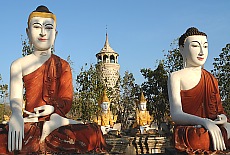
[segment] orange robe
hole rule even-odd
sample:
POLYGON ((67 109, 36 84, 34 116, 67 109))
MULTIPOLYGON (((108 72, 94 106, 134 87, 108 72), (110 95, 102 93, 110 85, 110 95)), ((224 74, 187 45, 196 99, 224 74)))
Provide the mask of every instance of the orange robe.
MULTIPOLYGON (((222 106, 221 100, 218 87, 218 83, 214 76, 207 71, 202 68, 202 73, 201 78, 198 84, 193 88, 189 90, 181 90, 181 96, 182 108, 184 112, 190 114, 198 116, 204 118, 208 118, 213 120, 217 118, 217 115, 221 114, 225 114, 224 110, 222 106)), ((176 149, 181 151, 194 152, 198 151, 198 153, 207 151, 212 150, 212 145, 211 138, 208 133, 206 129, 202 128, 195 128, 191 126, 177 126, 174 131, 174 140, 176 149)), ((219 126, 224 137, 226 146, 229 149, 230 147, 229 143, 227 139, 227 133, 224 127, 219 126)))
MULTIPOLYGON (((44 105, 50 105, 54 106, 54 112, 64 117, 69 111, 71 107, 72 103, 73 94, 72 77, 71 70, 69 64, 64 60, 55 55, 52 54, 50 59, 45 62, 42 66, 33 72, 23 77, 25 88, 26 103, 25 110, 32 112, 34 108, 44 105)), ((46 116, 39 119, 39 122, 35 123, 26 123, 24 128, 25 132, 25 137, 23 140, 23 149, 18 153, 23 154, 47 152, 58 153, 83 153, 92 151, 97 152, 105 151, 111 148, 106 144, 99 126, 95 124, 79 124, 63 126, 55 130, 48 136, 46 138, 44 143, 38 144, 42 133, 42 129, 44 121, 49 120, 50 116, 46 116)), ((4 154, 9 154, 7 146, 7 142, 8 124, 0 130, 0 153, 4 154)))
MULTIPOLYGON (((51 105, 55 108, 54 112, 58 114, 63 117, 70 111, 72 105, 73 95, 72 76, 70 67, 68 63, 62 59, 55 55, 52 55, 50 59, 49 59, 39 68, 35 71, 23 77, 24 84, 26 92, 25 93, 26 99, 26 103, 25 110, 32 112, 33 112, 35 107, 38 107, 44 105, 51 105)), ((44 120, 48 117, 44 118, 40 118, 40 120, 44 120)))

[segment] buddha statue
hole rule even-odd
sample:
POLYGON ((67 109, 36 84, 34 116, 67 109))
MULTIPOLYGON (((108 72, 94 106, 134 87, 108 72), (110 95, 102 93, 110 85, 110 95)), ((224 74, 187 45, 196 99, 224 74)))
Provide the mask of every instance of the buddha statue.
POLYGON ((140 133, 143 134, 144 132, 148 132, 148 131, 153 128, 150 127, 153 120, 152 116, 149 113, 149 112, 146 107, 147 101, 144 96, 143 92, 142 91, 138 102, 137 103, 138 109, 136 111, 136 120, 134 124, 134 127, 136 127, 140 129, 140 133))
POLYGON ((101 131, 102 129, 103 134, 106 134, 110 132, 111 131, 117 131, 117 133, 119 133, 121 129, 121 125, 120 123, 116 123, 117 119, 117 115, 113 115, 111 111, 110 110, 110 101, 107 96, 106 91, 104 90, 102 95, 98 103, 98 105, 100 108, 99 112, 93 117, 93 122, 94 122, 101 126, 101 131))
POLYGON ((191 27, 179 38, 179 45, 180 53, 182 54, 184 63, 184 68, 178 71, 176 71, 170 74, 168 82, 168 90, 170 106, 170 112, 172 117, 172 121, 175 123, 174 136, 175 148, 180 151, 185 151, 188 153, 210 153, 216 151, 222 151, 230 148, 230 126, 222 105, 218 87, 218 83, 215 77, 205 69, 203 67, 208 55, 208 43, 207 36, 204 32, 200 32, 197 28, 191 27))
POLYGON ((8 115, 3 115, 3 119, 2 124, 7 124, 9 122, 10 118, 8 115))
POLYGON ((28 26, 26 30, 31 46, 33 50, 32 54, 23 57, 16 60, 11 64, 10 77, 10 105, 12 112, 8 125, 5 126, 0 133, 1 142, 0 143, 0 150, 1 154, 13 154, 15 150, 20 154, 33 154, 50 152, 53 153, 84 153, 92 151, 97 152, 104 152, 111 148, 106 144, 99 126, 95 124, 83 124, 83 122, 69 119, 65 116, 71 108, 73 97, 72 75, 69 63, 51 52, 51 48, 53 47, 57 32, 56 28, 57 24, 56 16, 45 6, 38 6, 37 9, 30 14, 28 20, 28 26), (24 89, 25 87, 25 104, 23 109, 24 98, 23 100, 24 89))

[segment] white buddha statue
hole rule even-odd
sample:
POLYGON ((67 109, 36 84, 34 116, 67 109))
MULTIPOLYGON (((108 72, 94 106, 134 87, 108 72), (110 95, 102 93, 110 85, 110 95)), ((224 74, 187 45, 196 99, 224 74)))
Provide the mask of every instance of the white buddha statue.
POLYGON ((8 137, 8 143, 6 138, 2 133, 0 137, 3 143, 0 144, 1 153, 7 154, 13 151, 18 150, 20 154, 50 150, 57 152, 67 151, 72 153, 81 152, 83 153, 94 150, 105 150, 107 147, 99 127, 89 124, 83 124, 83 122, 70 119, 67 119, 65 115, 68 113, 72 105, 73 94, 72 75, 71 69, 68 62, 53 54, 52 55, 51 48, 53 47, 57 32, 56 27, 56 17, 46 6, 40 6, 28 16, 28 26, 26 30, 30 43, 33 49, 33 53, 24 57, 18 59, 11 63, 10 80, 10 105, 12 112, 9 122, 8 137), (23 111, 23 105, 24 101, 23 97, 25 89, 25 106, 23 111), (40 143, 45 145, 45 147, 41 147, 40 143), (62 130, 69 131, 67 132, 59 132, 62 130))
POLYGON ((205 151, 214 150, 218 150, 222 151, 229 147, 230 130, 230 126, 228 122, 222 105, 218 87, 218 83, 216 79, 209 72, 202 68, 203 67, 208 55, 208 46, 207 35, 196 28, 192 27, 187 30, 179 39, 179 45, 180 53, 182 54, 184 63, 184 69, 171 73, 169 77, 168 84, 168 90, 170 105, 170 112, 173 120, 177 126, 175 131, 175 141, 176 146, 175 147, 181 151, 191 150, 192 151, 198 151, 200 150, 205 151), (188 126, 196 127, 194 128, 202 134, 208 131, 206 138, 201 138, 201 135, 195 136, 187 135, 187 129, 189 130, 188 126), (198 138, 195 143, 188 139, 198 138), (211 140, 212 144, 210 146, 209 141, 211 140), (186 133, 181 133, 183 131, 186 133), (184 128, 183 130, 179 129, 184 128))

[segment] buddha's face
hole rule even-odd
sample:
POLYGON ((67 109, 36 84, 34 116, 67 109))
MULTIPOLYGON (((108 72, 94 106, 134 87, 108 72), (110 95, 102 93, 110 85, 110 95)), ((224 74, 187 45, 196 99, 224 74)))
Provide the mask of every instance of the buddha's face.
POLYGON ((29 27, 27 30, 27 33, 31 43, 33 44, 34 50, 40 50, 42 51, 50 49, 53 44, 54 44, 56 32, 56 24, 52 18, 34 17, 30 20, 29 27))
POLYGON ((108 111, 109 109, 110 103, 108 102, 102 102, 101 105, 102 111, 108 111))
POLYGON ((205 36, 197 35, 193 35, 195 36, 190 36, 186 38, 184 45, 184 47, 180 47, 181 52, 183 56, 186 60, 186 67, 195 67, 204 65, 205 62, 207 58, 208 54, 208 46, 207 37, 205 36))
POLYGON ((139 104, 139 110, 141 111, 145 111, 146 109, 146 102, 143 102, 139 104))

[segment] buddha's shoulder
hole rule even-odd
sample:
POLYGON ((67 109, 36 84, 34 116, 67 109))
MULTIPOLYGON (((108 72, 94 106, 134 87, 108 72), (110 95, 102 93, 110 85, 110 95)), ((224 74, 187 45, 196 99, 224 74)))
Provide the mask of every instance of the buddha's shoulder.
POLYGON ((170 74, 170 78, 179 78, 185 75, 187 71, 184 69, 180 69, 182 70, 175 71, 171 73, 170 74))
POLYGON ((31 61, 31 55, 27 55, 27 56, 19 58, 15 60, 11 63, 11 67, 19 67, 23 65, 25 63, 29 63, 27 62, 31 61))

